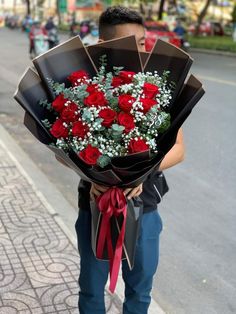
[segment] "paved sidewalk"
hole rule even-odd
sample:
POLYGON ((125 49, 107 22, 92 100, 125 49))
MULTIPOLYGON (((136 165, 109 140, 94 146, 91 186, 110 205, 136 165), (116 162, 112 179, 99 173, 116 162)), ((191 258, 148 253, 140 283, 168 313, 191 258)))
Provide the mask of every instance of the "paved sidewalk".
MULTIPOLYGON (((78 313, 77 304, 78 285, 77 280, 79 273, 79 259, 78 252, 69 238, 62 228, 62 223, 56 213, 50 212, 50 208, 35 188, 28 179, 23 170, 12 155, 7 151, 6 146, 0 141, 0 313, 5 314, 22 313, 26 314, 31 313, 35 314, 48 313, 78 313)), ((109 314, 120 314, 117 301, 108 296, 106 301, 109 314)))
MULTIPOLYGON (((17 144, 4 128, 0 124, 0 314, 11 314, 78 313, 77 305, 79 288, 77 282, 79 274, 79 256, 76 245, 74 226, 77 217, 77 213, 54 186, 17 144)), ((116 292, 113 296, 106 290, 106 300, 107 314, 122 314, 123 282, 120 277, 116 288, 116 292)), ((153 299, 148 314, 160 314, 164 313, 157 303, 153 299)))

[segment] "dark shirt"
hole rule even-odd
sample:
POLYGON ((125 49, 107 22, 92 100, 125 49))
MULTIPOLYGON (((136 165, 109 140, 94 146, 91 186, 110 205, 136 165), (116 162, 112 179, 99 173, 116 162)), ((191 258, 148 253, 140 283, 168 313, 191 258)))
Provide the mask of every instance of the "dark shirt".
MULTIPOLYGON (((143 192, 139 195, 143 202, 143 212, 149 212, 156 209, 158 203, 160 203, 163 196, 169 189, 165 178, 163 172, 156 171, 155 174, 150 175, 147 179, 143 184, 143 192)), ((79 195, 78 202, 79 208, 82 210, 90 210, 90 193, 91 183, 84 180, 81 180, 79 184, 78 191, 79 195)))

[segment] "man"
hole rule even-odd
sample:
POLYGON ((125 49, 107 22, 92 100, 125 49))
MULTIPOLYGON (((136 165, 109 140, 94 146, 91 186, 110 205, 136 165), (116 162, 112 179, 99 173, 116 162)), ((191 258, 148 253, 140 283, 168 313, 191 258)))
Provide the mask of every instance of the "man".
POLYGON ((48 34, 48 38, 49 48, 50 49, 54 47, 59 44, 58 31, 53 19, 53 17, 49 17, 45 25, 45 28, 48 34))
POLYGON ((85 46, 89 45, 93 45, 97 43, 98 41, 99 32, 98 29, 97 25, 94 23, 90 23, 89 27, 90 29, 90 30, 89 34, 84 37, 82 41, 85 46))
MULTIPOLYGON (((123 314, 146 314, 151 300, 150 294, 152 287, 153 277, 157 269, 159 253, 159 235, 162 229, 162 222, 157 209, 157 204, 159 201, 158 188, 156 185, 158 174, 147 179, 144 183, 133 189, 125 189, 124 192, 128 199, 138 196, 142 198, 144 206, 144 213, 142 220, 135 256, 134 268, 130 271, 126 261, 122 261, 122 273, 125 284, 125 298, 123 306, 123 314)), ((90 198, 94 199, 109 188, 81 180, 79 187, 79 206, 80 210, 78 219, 76 223, 76 230, 78 238, 78 244, 81 260, 81 268, 79 280, 80 289, 79 296, 79 310, 80 314, 105 314, 104 293, 104 289, 108 278, 109 268, 108 262, 97 260, 92 252, 91 243, 91 231, 90 227, 91 221, 90 203, 90 198)), ((108 40, 125 36, 135 35, 139 51, 145 51, 145 31, 142 18, 137 12, 119 6, 109 8, 101 14, 99 21, 99 41, 108 40)), ((160 171, 168 168, 182 161, 184 156, 183 134, 181 128, 177 136, 176 143, 163 160, 160 166, 160 171)))

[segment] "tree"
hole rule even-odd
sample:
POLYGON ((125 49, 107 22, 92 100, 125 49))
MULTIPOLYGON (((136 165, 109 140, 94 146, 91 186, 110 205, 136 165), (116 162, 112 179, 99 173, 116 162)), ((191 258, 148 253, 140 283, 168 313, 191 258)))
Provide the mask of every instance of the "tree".
POLYGON ((236 3, 235 3, 232 13, 232 21, 235 25, 236 21, 236 3))
POLYGON ((196 37, 199 33, 200 26, 205 16, 210 5, 212 1, 213 0, 207 0, 202 10, 198 15, 196 28, 195 31, 195 32, 196 37))
POLYGON ((158 20, 162 20, 163 13, 164 9, 164 6, 165 0, 161 0, 160 3, 158 15, 158 20))
POLYGON ((26 5, 26 13, 27 15, 31 15, 31 7, 30 0, 24 0, 24 2, 26 5))

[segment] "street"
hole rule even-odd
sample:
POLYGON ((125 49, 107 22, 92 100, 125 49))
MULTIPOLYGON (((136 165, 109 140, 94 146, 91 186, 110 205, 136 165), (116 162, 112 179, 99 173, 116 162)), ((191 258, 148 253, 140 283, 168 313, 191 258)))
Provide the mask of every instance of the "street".
MULTIPOLYGON (((236 126, 235 122, 236 114, 236 57, 230 57, 197 53, 193 53, 194 64, 191 70, 204 84, 206 93, 183 126, 186 150, 185 161, 179 165, 165 171, 170 190, 159 207, 164 226, 161 237, 160 248, 160 259, 158 271, 154 281, 153 297, 167 313, 174 314, 218 314, 236 313, 236 273, 235 269, 236 251, 236 239, 235 235, 236 225, 236 168, 234 163, 236 152, 236 126)), ((0 33, 0 122, 36 164, 48 177, 77 211, 77 188, 79 180, 78 176, 70 170, 58 163, 51 152, 36 140, 23 125, 23 111, 13 98, 17 83, 27 66, 31 65, 28 55, 28 41, 26 35, 20 31, 1 28, 0 33)), ((70 214, 65 210, 64 221, 67 222, 70 214)), ((65 34, 60 40, 65 40, 69 38, 65 34)))

